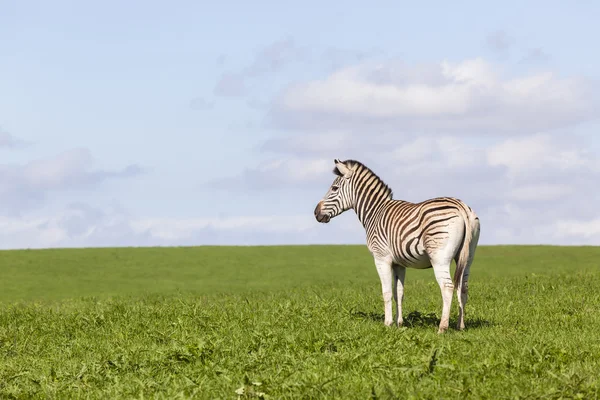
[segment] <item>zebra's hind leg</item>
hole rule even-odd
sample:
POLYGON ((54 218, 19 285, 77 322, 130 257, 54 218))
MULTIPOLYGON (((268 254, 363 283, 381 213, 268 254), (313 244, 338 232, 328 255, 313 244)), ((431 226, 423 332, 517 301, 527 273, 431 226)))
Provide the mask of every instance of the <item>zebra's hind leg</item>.
POLYGON ((396 318, 397 326, 400 327, 403 325, 402 309, 402 305, 404 294, 404 284, 406 268, 397 264, 393 265, 395 287, 394 296, 396 303, 396 318))
POLYGON ((477 227, 474 232, 470 245, 469 254, 462 276, 455 279, 458 283, 457 292, 457 297, 459 304, 459 318, 457 324, 457 329, 462 330, 466 327, 464 322, 465 316, 465 309, 468 299, 468 280, 469 278, 471 265, 474 259, 474 257, 479 238, 479 228, 477 227))
POLYGON ((384 306, 384 322, 386 326, 390 326, 393 324, 392 305, 393 291, 392 293, 393 285, 393 273, 391 260, 382 258, 375 258, 375 265, 381 281, 384 306))
POLYGON ((451 259, 432 257, 430 256, 436 279, 440 287, 443 302, 442 313, 438 333, 443 333, 449 328, 449 319, 454 288, 450 273, 450 269, 451 259))
POLYGON ((465 315, 465 308, 468 298, 468 279, 470 270, 470 266, 471 262, 468 262, 461 277, 457 277, 458 286, 456 288, 456 293, 457 299, 459 306, 459 312, 457 324, 456 328, 459 330, 463 330, 465 327, 464 321, 465 315))

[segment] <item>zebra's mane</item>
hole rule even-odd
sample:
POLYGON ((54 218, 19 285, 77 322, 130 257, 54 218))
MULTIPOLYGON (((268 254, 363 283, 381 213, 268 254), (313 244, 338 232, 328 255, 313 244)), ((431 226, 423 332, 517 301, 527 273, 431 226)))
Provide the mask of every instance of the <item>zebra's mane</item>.
MULTIPOLYGON (((374 172, 368 167, 362 163, 356 160, 350 159, 341 162, 351 169, 357 170, 362 167, 362 169, 366 170, 368 174, 374 176, 381 185, 385 187, 386 192, 391 200, 393 197, 393 192, 391 188, 374 172)), ((333 170, 333 174, 340 176, 344 176, 343 175, 336 166, 333 170)))

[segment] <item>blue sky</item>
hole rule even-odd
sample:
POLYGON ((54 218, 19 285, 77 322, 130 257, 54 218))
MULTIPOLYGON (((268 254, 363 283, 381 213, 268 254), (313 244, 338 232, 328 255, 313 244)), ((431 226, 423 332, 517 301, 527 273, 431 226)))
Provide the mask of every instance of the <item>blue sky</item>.
POLYGON ((442 2, 310 2, 146 2, 0 1, 0 248, 158 245, 321 243, 364 243, 364 233, 354 214, 348 213, 325 225, 317 224, 311 212, 331 183, 333 158, 358 159, 371 167, 392 187, 396 198, 416 201, 435 196, 456 196, 468 202, 482 218, 482 243, 600 244, 599 182, 600 174, 599 99, 600 57, 597 50, 599 2, 504 2, 493 4, 472 1, 442 2))

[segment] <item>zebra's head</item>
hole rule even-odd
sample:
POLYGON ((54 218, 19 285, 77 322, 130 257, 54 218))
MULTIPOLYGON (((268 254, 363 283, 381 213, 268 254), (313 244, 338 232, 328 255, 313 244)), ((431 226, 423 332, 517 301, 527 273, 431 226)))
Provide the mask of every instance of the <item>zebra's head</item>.
POLYGON ((351 178, 354 172, 353 168, 345 162, 336 159, 334 160, 335 166, 333 172, 337 175, 325 196, 317 205, 314 211, 314 215, 318 222, 327 223, 333 218, 339 215, 345 211, 353 207, 353 192, 351 189, 351 178))

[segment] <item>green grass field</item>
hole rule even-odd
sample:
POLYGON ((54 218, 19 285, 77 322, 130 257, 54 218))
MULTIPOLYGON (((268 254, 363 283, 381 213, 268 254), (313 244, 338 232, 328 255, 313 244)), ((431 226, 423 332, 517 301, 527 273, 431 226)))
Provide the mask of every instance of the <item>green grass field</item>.
POLYGON ((443 335, 437 334, 442 299, 431 270, 407 272, 404 308, 405 328, 383 327, 383 305, 377 273, 365 246, 297 246, 289 247, 224 247, 0 251, 0 398, 171 398, 230 399, 242 398, 439 399, 546 399, 599 398, 600 382, 600 247, 479 247, 472 269, 465 331, 456 331, 457 302, 454 297, 450 331, 443 335))

